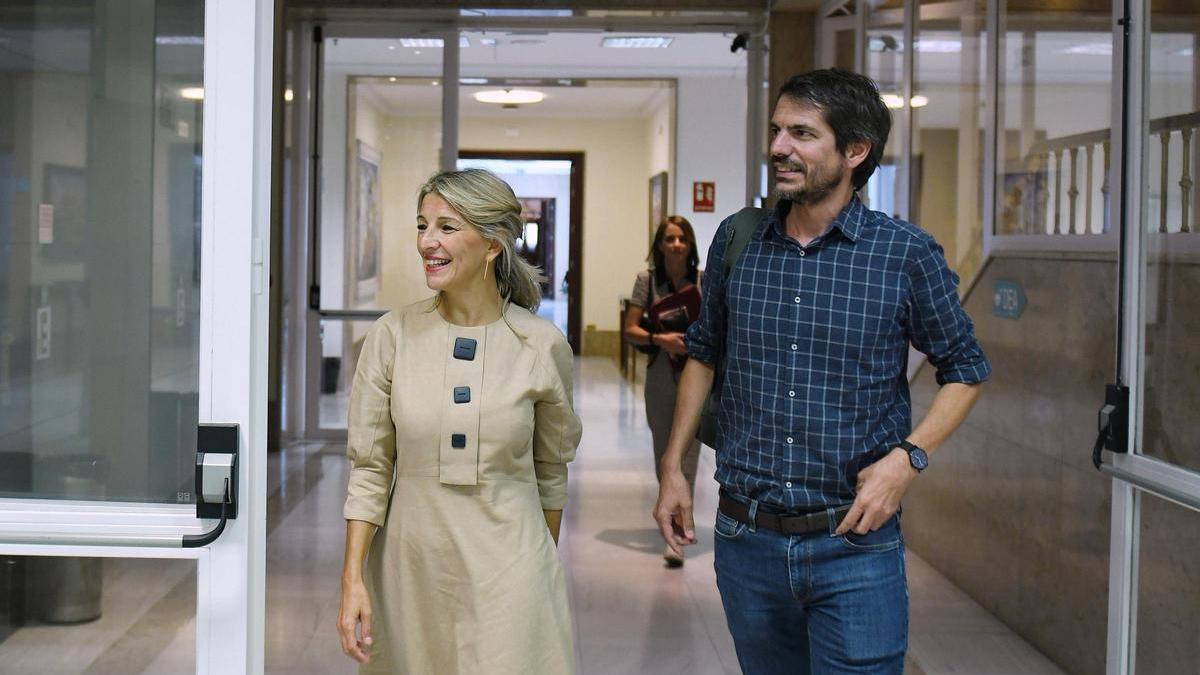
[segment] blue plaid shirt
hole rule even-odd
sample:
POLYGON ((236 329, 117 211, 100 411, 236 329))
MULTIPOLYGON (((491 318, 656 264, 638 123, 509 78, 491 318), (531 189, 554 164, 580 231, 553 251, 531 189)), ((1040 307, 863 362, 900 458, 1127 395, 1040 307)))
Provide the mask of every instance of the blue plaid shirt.
POLYGON ((948 267, 941 247, 925 230, 868 209, 854 196, 826 233, 804 246, 787 236, 784 221, 791 204, 783 200, 762 222, 749 241, 729 280, 723 279, 723 259, 732 217, 722 222, 710 248, 703 283, 703 307, 699 318, 686 333, 689 356, 714 365, 723 343, 728 364, 721 388, 716 479, 726 491, 785 512, 805 512, 853 502, 858 472, 897 446, 911 431, 911 403, 906 373, 909 342, 929 357, 940 382, 979 383, 987 378, 991 370, 956 293, 958 278, 948 267), (729 317, 725 322, 720 298, 724 297, 729 317))

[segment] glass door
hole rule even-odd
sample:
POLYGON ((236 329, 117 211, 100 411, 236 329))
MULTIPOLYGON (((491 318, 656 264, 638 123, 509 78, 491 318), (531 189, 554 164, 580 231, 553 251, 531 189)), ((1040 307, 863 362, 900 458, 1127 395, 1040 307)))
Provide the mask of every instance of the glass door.
POLYGON ((1129 393, 1129 453, 1113 455, 1103 468, 1114 476, 1110 585, 1108 673, 1193 672, 1200 659, 1200 588, 1194 582, 1200 571, 1200 443, 1195 413, 1200 393, 1200 352, 1195 347, 1199 316, 1195 298, 1200 288, 1200 226, 1196 213, 1198 144, 1200 135, 1200 6, 1175 0, 1129 1, 1128 37, 1124 39, 1118 26, 1119 63, 1127 74, 1122 147, 1124 154, 1122 289, 1121 373, 1129 393))
POLYGON ((312 104, 321 159, 310 169, 321 198, 312 208, 315 216, 307 327, 316 339, 309 339, 304 422, 305 438, 344 438, 350 386, 362 341, 371 323, 387 311, 429 296, 415 247, 414 202, 418 187, 440 167, 454 168, 458 104, 446 98, 457 95, 458 53, 462 38, 454 29, 433 33, 388 26, 383 33, 336 25, 311 27, 313 52, 309 57, 319 75, 314 78, 312 104))
MULTIPOLYGON (((251 9, 239 2, 172 0, 85 3, 37 0, 4 13, 0 31, 0 267, 0 670, 7 672, 244 672, 261 670, 265 497, 266 247, 271 145, 271 4, 251 9), (217 532, 219 518, 199 517, 197 425, 230 424, 238 453, 227 510, 236 502, 238 515, 217 532)), ((212 500, 219 517, 225 492, 219 488, 212 500)))

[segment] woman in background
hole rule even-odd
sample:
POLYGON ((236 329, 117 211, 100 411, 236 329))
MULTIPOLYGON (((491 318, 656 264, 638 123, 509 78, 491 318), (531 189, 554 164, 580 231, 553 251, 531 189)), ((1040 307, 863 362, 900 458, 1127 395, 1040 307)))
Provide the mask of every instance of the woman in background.
POLYGON ((567 489, 567 468, 582 434, 572 406, 573 356, 564 336, 553 324, 534 315, 541 297, 539 272, 516 254, 514 245, 523 228, 520 205, 510 187, 490 172, 475 169, 435 174, 419 191, 416 240, 427 282, 437 295, 386 315, 373 325, 365 340, 351 391, 348 444, 351 471, 344 509, 347 531, 338 629, 344 652, 361 663, 361 673, 513 674, 575 672, 572 627, 564 576, 556 546, 567 489))
MULTIPOLYGON (((633 344, 651 347, 646 369, 644 393, 646 416, 652 435, 656 476, 661 479, 660 463, 670 435, 676 399, 678 375, 686 358, 687 350, 682 330, 657 331, 652 321, 642 321, 657 301, 694 286, 698 293, 702 274, 698 269, 699 259, 694 231, 689 221, 684 217, 675 215, 665 219, 658 227, 647 259, 651 262, 650 268, 637 274, 624 327, 624 338, 633 344)), ((683 458, 683 471, 693 492, 700 447, 699 441, 693 439, 683 458)), ((668 548, 663 555, 667 565, 671 567, 683 566, 683 558, 676 555, 668 548)))

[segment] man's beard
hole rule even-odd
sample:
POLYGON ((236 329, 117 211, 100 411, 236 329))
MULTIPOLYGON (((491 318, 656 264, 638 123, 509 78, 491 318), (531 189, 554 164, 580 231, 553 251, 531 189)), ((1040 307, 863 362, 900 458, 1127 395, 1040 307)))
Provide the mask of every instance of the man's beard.
POLYGON ((805 182, 803 187, 788 189, 776 187, 776 196, 780 199, 786 199, 797 205, 809 205, 818 203, 825 199, 838 185, 841 181, 841 172, 826 169, 826 167, 812 166, 806 169, 803 164, 784 160, 776 160, 776 165, 782 165, 787 169, 803 171, 805 178, 805 182))

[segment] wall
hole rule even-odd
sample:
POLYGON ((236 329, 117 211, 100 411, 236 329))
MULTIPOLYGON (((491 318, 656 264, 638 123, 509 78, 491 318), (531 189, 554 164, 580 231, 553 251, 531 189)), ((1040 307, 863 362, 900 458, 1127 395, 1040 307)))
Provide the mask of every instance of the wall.
MULTIPOLYGON (((1069 673, 1104 673, 1108 591, 1108 563, 1111 481, 1092 467, 1090 453, 1096 437, 1096 413, 1112 373, 1115 346, 1116 264, 1114 259, 1030 258, 994 258, 965 304, 994 372, 971 416, 934 457, 930 468, 915 482, 904 500, 904 536, 912 549, 1069 673), (1017 321, 992 316, 992 291, 998 278, 1021 283, 1029 306, 1017 321)), ((1139 605, 1139 672, 1170 673, 1194 672, 1200 650, 1194 631, 1200 620, 1200 590, 1195 583, 1200 568, 1200 516, 1148 497, 1144 499, 1139 559, 1143 577, 1139 605)), ((1200 290, 1200 265, 1183 263, 1149 270, 1160 301, 1148 307, 1147 350, 1150 358, 1145 377, 1152 405, 1146 412, 1146 448, 1183 466, 1200 467, 1200 436, 1191 413, 1200 405, 1194 383, 1200 368, 1200 351, 1183 348, 1200 324, 1192 299, 1200 290)), ((926 364, 913 381, 914 420, 922 419, 937 391, 931 368, 926 364)))
POLYGON ((689 219, 696 231, 702 267, 706 260, 708 247, 721 221, 745 206, 745 166, 746 87, 744 77, 723 78, 682 78, 678 80, 677 106, 678 110, 675 192, 676 197, 675 212, 689 219), (716 183, 715 211, 710 213, 692 212, 691 192, 694 181, 711 181, 716 183))

